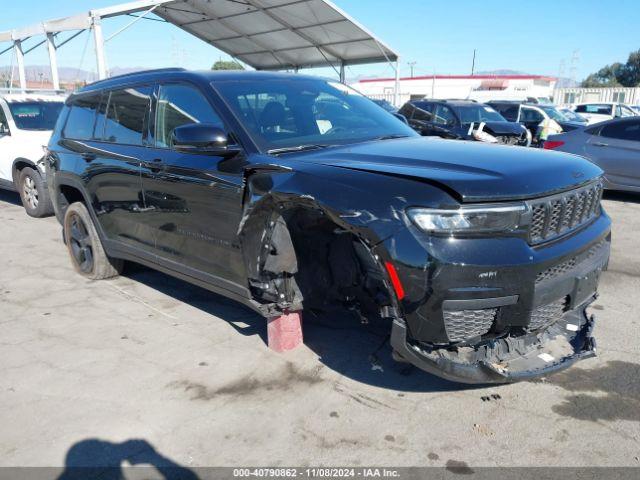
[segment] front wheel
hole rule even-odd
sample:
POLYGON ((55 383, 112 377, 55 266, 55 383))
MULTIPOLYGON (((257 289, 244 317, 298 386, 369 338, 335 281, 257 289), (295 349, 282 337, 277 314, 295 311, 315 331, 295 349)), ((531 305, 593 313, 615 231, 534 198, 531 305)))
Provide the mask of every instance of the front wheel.
POLYGON ((106 255, 90 215, 85 205, 79 202, 70 205, 66 211, 63 224, 64 236, 73 266, 77 272, 83 276, 92 280, 97 280, 111 278, 119 275, 123 267, 123 260, 110 258, 106 255))
POLYGON ((52 215, 53 211, 52 203, 50 199, 48 190, 43 179, 38 171, 29 167, 25 167, 20 172, 18 179, 18 189, 21 199, 23 205, 27 214, 32 217, 40 218, 52 215))

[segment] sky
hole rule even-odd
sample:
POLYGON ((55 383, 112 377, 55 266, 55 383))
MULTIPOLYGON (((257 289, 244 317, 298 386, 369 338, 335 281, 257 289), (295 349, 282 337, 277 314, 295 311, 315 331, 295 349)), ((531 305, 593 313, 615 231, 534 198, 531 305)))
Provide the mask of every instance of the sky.
MULTIPOLYGON (((415 62, 414 75, 451 74, 470 74, 474 48, 476 52, 476 72, 508 69, 534 74, 570 77, 580 80, 603 66, 617 61, 625 62, 630 52, 640 48, 640 2, 636 0, 542 0, 528 1, 506 0, 454 0, 334 0, 335 4, 352 16, 401 55, 401 75, 408 76, 410 71, 409 62, 415 62)), ((153 68, 180 66, 191 69, 207 69, 217 60, 228 56, 172 25, 142 19, 132 27, 108 42, 106 47, 107 67, 138 67, 153 68)), ((1 0, 0 31, 11 29, 96 8, 125 3, 125 0, 1 0)), ((86 32, 59 50, 59 65, 96 71, 92 40, 86 32)), ((393 76, 392 67, 382 64, 349 67, 346 76, 393 76)), ((47 51, 43 46, 26 55, 26 65, 48 65, 47 51)), ((106 20, 103 27, 106 38, 131 21, 131 16, 106 20)), ((12 55, 6 53, 0 56, 0 67, 10 65, 12 55)), ((331 75, 333 71, 326 69, 314 69, 318 75, 331 75)), ((25 49, 38 42, 31 38, 25 44, 25 49)), ((0 52, 10 45, 0 43, 0 52)))

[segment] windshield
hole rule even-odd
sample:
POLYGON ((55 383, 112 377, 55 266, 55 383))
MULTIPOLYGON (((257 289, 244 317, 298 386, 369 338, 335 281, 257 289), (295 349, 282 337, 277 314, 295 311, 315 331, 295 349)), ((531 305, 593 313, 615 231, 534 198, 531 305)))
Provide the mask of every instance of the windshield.
POLYGON ((465 124, 495 121, 503 122, 507 121, 503 116, 491 107, 486 105, 479 104, 477 105, 453 106, 460 119, 461 123, 465 124))
POLYGON ((8 105, 17 128, 23 130, 33 130, 44 131, 53 130, 59 114, 63 106, 63 102, 39 101, 26 101, 22 102, 9 102, 8 105))
POLYGON ((612 115, 613 108, 612 105, 602 104, 587 104, 583 105, 578 105, 575 110, 578 113, 596 114, 607 115, 612 115))
POLYGON ((585 118, 578 114, 568 109, 563 109, 561 112, 565 117, 571 121, 583 123, 586 123, 587 121, 585 118))
POLYGON ((213 85, 249 132, 252 138, 262 150, 267 151, 307 146, 330 146, 361 142, 382 137, 420 136, 395 116, 390 115, 370 100, 343 84, 319 79, 294 77, 286 79, 251 79, 240 81, 218 81, 213 85))
POLYGON ((556 121, 566 121, 568 120, 566 116, 559 111, 554 107, 552 106, 548 106, 538 105, 538 107, 542 109, 550 118, 556 121))

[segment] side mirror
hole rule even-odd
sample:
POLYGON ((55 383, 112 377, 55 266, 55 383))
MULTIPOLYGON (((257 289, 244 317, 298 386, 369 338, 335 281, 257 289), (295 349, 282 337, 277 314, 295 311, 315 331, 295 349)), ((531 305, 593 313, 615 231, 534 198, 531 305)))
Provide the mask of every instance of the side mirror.
POLYGON ((409 125, 409 123, 407 119, 404 115, 401 114, 396 112, 391 114, 393 115, 407 125, 409 125))
POLYGON ((240 147, 233 145, 228 145, 229 141, 227 133, 217 125, 201 123, 194 123, 180 126, 174 129, 171 135, 170 143, 175 150, 186 153, 195 153, 216 156, 222 156, 226 157, 235 155, 241 151, 240 147))
POLYGON ((0 136, 5 136, 10 135, 10 131, 9 130, 5 124, 0 124, 0 136))

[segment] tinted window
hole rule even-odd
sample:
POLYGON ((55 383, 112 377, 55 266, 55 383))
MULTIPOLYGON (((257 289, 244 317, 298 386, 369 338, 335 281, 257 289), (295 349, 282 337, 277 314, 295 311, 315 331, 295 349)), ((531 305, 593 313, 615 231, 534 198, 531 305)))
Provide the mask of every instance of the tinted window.
POLYGON ((0 108, 0 135, 7 134, 9 133, 9 130, 8 125, 4 111, 1 105, 0 108))
POLYGON ((185 124, 202 123, 212 124, 223 127, 223 122, 205 97, 196 88, 185 85, 174 84, 161 86, 156 111, 156 119, 155 132, 156 146, 166 147, 170 145, 171 134, 175 128, 185 124))
POLYGON ((506 119, 509 121, 514 122, 518 121, 519 110, 520 108, 519 104, 505 104, 501 105, 497 104, 489 104, 494 108, 506 119))
POLYGON ((413 119, 421 121, 429 122, 433 121, 433 117, 432 113, 433 109, 433 105, 425 102, 414 102, 414 108, 413 119))
POLYGON ((45 101, 25 101, 23 102, 9 102, 8 105, 17 128, 23 130, 37 130, 42 131, 53 130, 59 114, 64 104, 60 101, 55 102, 45 101))
POLYGON ((70 110, 64 130, 64 136, 68 138, 83 140, 90 140, 93 136, 96 111, 100 102, 100 94, 80 95, 73 99, 70 108, 70 110))
POLYGON ((521 109, 520 122, 532 122, 539 123, 545 120, 545 117, 538 111, 532 108, 522 107, 521 109))
POLYGON ((444 125, 455 125, 456 118, 453 112, 449 107, 442 105, 437 105, 435 109, 434 118, 434 123, 444 125))
POLYGON ((150 103, 151 87, 134 87, 127 89, 112 91, 109 96, 104 123, 104 128, 102 136, 104 141, 132 145, 142 145, 145 131, 147 127, 148 114, 150 103))
POLYGON ((601 131, 600 135, 603 137, 625 140, 636 141, 640 141, 640 121, 628 121, 624 122, 618 122, 604 126, 601 131))
POLYGON ((612 115, 613 110, 612 105, 594 104, 589 104, 587 105, 578 105, 575 110, 576 112, 581 113, 597 114, 608 115, 612 115))
POLYGON ((414 108, 410 103, 406 103, 398 112, 398 113, 404 115, 407 119, 411 119, 412 114, 415 109, 414 108))
POLYGON ((237 81, 216 81, 214 86, 235 114, 243 123, 257 144, 265 151, 315 145, 338 145, 365 141, 387 136, 418 136, 413 130, 402 121, 384 111, 368 99, 349 87, 339 83, 315 78, 290 76, 285 78, 249 78, 237 81))
POLYGON ((488 105, 473 104, 472 105, 468 105, 453 107, 460 118, 461 123, 465 124, 485 122, 495 121, 498 122, 504 122, 505 118, 488 105))

